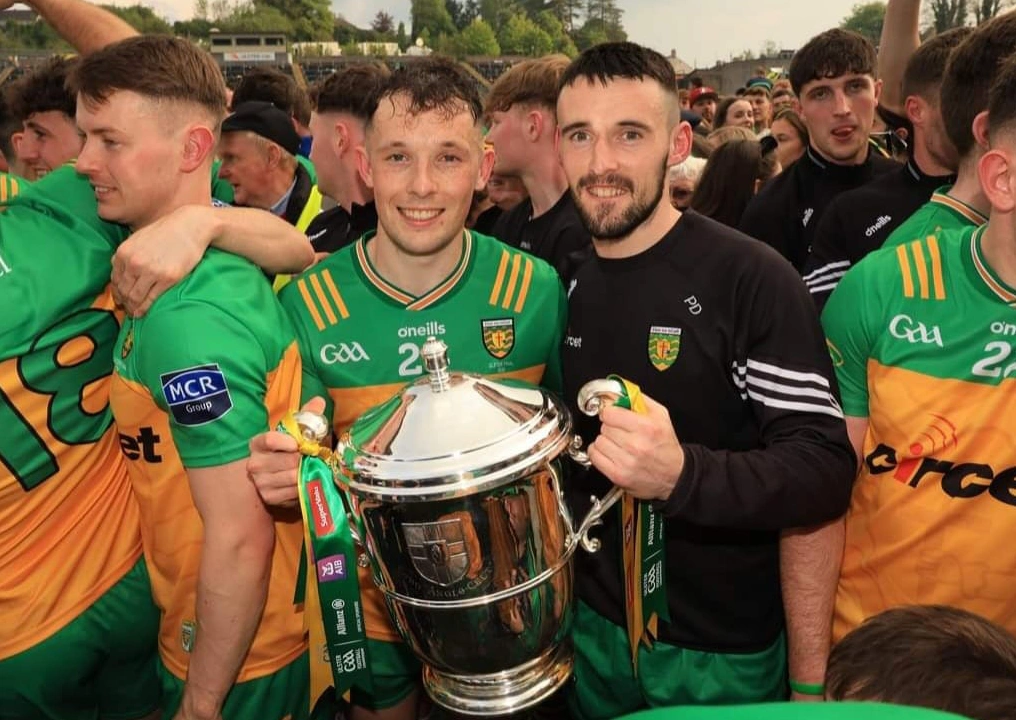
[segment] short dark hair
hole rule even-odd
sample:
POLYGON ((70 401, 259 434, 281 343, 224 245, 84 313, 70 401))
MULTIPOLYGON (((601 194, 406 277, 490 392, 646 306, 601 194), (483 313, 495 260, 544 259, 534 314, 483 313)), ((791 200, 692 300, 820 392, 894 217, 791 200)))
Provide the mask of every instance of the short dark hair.
POLYGON ((10 85, 5 92, 11 114, 20 121, 25 121, 31 114, 53 111, 61 112, 73 119, 76 111, 76 95, 66 87, 67 77, 79 61, 61 57, 52 57, 35 70, 10 85))
POLYGON ((381 101, 403 95, 409 99, 409 112, 414 115, 436 110, 452 115, 465 105, 475 122, 479 122, 483 113, 482 105, 476 85, 457 63, 449 58, 430 56, 406 64, 393 72, 378 95, 371 112, 372 118, 381 101))
POLYGON ((800 95, 803 87, 806 83, 822 78, 836 78, 846 74, 860 74, 874 76, 876 53, 871 43, 860 34, 835 27, 812 38, 794 54, 789 67, 789 76, 794 93, 800 95))
POLYGON ((387 66, 370 62, 357 62, 343 67, 320 81, 311 88, 310 97, 312 105, 318 113, 348 113, 366 123, 376 106, 378 95, 384 87, 391 73, 387 66))
POLYGON ((691 201, 691 209, 732 227, 737 227, 747 206, 756 193, 756 180, 766 181, 777 173, 777 154, 771 150, 764 152, 759 141, 754 139, 735 139, 726 142, 714 149, 703 170, 691 201))
POLYGON ((989 92, 1003 61, 1011 55, 1016 44, 1016 13, 1010 12, 996 17, 979 27, 956 47, 949 57, 940 90, 942 115, 947 134, 961 157, 968 155, 976 146, 972 126, 975 117, 988 108, 989 92))
POLYGON ((250 69, 241 77, 233 92, 232 109, 244 103, 250 101, 267 101, 297 120, 304 125, 310 122, 310 103, 306 93, 301 89, 294 78, 278 69, 269 67, 250 69))
POLYGON ((922 43, 908 60, 902 80, 902 89, 904 98, 910 96, 919 96, 929 101, 938 101, 938 93, 950 53, 974 31, 970 27, 961 27, 952 29, 937 35, 922 43))
POLYGON ((127 38, 83 57, 68 76, 68 86, 74 94, 79 94, 88 102, 103 103, 116 91, 131 91, 147 98, 188 103, 200 106, 220 123, 225 113, 225 86, 222 73, 209 53, 185 39, 162 35, 141 35, 127 38))
POLYGON ((654 80, 677 99, 676 76, 672 65, 664 56, 653 50, 631 42, 613 42, 596 45, 586 50, 571 62, 562 75, 559 90, 574 84, 577 79, 583 78, 590 82, 597 81, 604 85, 611 80, 621 79, 642 80, 648 78, 654 80))
POLYGON ((1010 133, 1016 130, 1016 53, 1004 63, 991 88, 989 96, 989 138, 993 145, 999 133, 1010 133))
POLYGON ((1010 720, 1016 704, 1016 639, 1001 627, 973 613, 945 606, 908 606, 888 610, 867 620, 838 643, 830 654, 825 682, 826 694, 833 700, 870 700, 944 710, 979 720, 1010 720))

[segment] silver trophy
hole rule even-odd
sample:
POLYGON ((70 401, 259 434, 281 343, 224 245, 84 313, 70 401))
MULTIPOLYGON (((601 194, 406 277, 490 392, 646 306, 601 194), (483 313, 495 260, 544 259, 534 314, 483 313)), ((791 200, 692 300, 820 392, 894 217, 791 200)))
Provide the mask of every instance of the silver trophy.
MULTIPOLYGON (((572 557, 579 545, 592 552, 599 546, 587 533, 621 495, 617 487, 594 505, 575 530, 560 487, 563 455, 588 463, 567 410, 556 398, 530 384, 449 371, 445 343, 430 338, 421 353, 428 375, 360 417, 339 442, 344 479, 361 521, 360 538, 393 621, 405 642, 424 664, 424 688, 435 702, 456 712, 476 716, 508 714, 529 708, 550 696, 571 674, 574 656, 569 637, 574 613, 572 557)), ((580 407, 591 416, 622 392, 617 381, 591 382, 580 395, 580 407)))

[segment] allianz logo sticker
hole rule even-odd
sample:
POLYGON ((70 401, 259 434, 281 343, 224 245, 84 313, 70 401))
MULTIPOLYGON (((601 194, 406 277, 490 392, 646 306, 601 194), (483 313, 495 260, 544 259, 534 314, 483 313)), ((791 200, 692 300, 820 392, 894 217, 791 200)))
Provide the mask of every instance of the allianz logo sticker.
POLYGON ((217 363, 213 363, 184 369, 160 375, 164 397, 177 424, 190 427, 204 425, 224 416, 232 409, 233 405, 224 374, 217 363))
POLYGON ((888 328, 891 335, 896 338, 907 341, 912 344, 921 344, 936 345, 940 348, 944 347, 939 326, 934 325, 930 328, 922 322, 916 321, 906 314, 898 314, 891 321, 888 328))

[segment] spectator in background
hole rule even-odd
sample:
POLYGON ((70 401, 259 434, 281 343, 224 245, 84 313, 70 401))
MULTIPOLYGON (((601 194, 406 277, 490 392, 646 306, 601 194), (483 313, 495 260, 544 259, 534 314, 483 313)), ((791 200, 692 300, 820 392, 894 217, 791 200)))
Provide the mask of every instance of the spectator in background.
POLYGON ((723 144, 732 140, 753 140, 757 139, 753 130, 742 125, 728 125, 710 133, 708 140, 712 149, 714 150, 723 144))
POLYGON ((954 607, 934 606, 906 606, 886 611, 867 620, 839 642, 830 654, 825 684, 827 699, 837 701, 876 701, 948 711, 976 720, 1011 720, 1016 703, 1016 640, 1003 628, 975 614, 954 607))
POLYGON ((799 159, 805 152, 809 144, 809 137, 807 128, 795 110, 787 106, 776 113, 771 129, 771 135, 777 142, 777 156, 782 169, 786 169, 799 159))
POLYGON ((518 205, 527 198, 528 194, 525 186, 519 177, 499 174, 495 172, 487 182, 487 195, 493 205, 499 208, 502 212, 506 212, 518 205))
POLYGON ((716 110, 715 121, 713 125, 714 129, 718 129, 728 126, 740 126, 754 131, 754 111, 751 103, 746 99, 735 97, 726 97, 721 100, 716 110))
MULTIPOLYGON (((322 196, 310 174, 295 158, 299 148, 299 136, 284 112, 268 102, 250 101, 238 105, 222 122, 218 152, 221 159, 218 176, 232 185, 236 205, 264 209, 282 218, 305 234, 311 222, 321 212, 322 196)), ((275 279, 276 291, 288 281, 288 276, 282 275, 275 279)))
POLYGON ((746 89, 745 98, 751 103, 753 110, 754 129, 756 133, 761 133, 769 129, 773 116, 773 107, 771 99, 772 83, 767 77, 755 77, 748 81, 746 89))
POLYGON ((0 171, 14 176, 25 177, 25 169, 16 152, 15 144, 20 146, 23 135, 23 122, 12 113, 5 93, 0 93, 0 157, 0 171))
POLYGON ((64 87, 67 77, 77 60, 55 57, 44 63, 41 67, 15 82, 7 89, 6 96, 12 116, 23 122, 23 134, 18 151, 18 160, 22 164, 25 179, 36 180, 75 158, 79 152, 81 143, 74 117, 77 99, 64 87))
POLYGON ((266 67, 248 70, 240 80, 233 92, 229 107, 233 109, 243 103, 254 100, 266 101, 271 103, 291 117, 295 129, 301 138, 301 156, 309 156, 310 125, 311 107, 310 100, 306 92, 300 88, 294 77, 276 68, 266 67))
POLYGON ((766 137, 765 144, 753 138, 731 140, 716 148, 705 166, 690 204, 693 210, 734 228, 738 226, 745 208, 765 182, 778 173, 780 169, 776 154, 776 141, 766 137))
POLYGON ((682 110, 690 110, 691 108, 689 98, 690 90, 682 88, 678 90, 679 103, 682 110))
POLYGON ((688 157, 682 162, 670 167, 668 171, 668 185, 671 204, 679 210, 684 211, 690 206, 692 197, 694 193, 703 169, 706 165, 706 160, 693 157, 688 157))
POLYGON ((710 87, 703 85, 692 89, 689 94, 689 99, 690 109, 698 114, 708 123, 712 124, 716 114, 717 104, 719 97, 715 90, 710 87))
POLYGON ((797 105, 797 99, 789 85, 784 87, 778 87, 774 88, 771 101, 773 118, 782 110, 786 108, 796 109, 797 105))
POLYGON ((314 139, 310 157, 320 170, 318 185, 322 194, 336 202, 336 206, 318 214, 306 231, 316 253, 331 253, 351 244, 377 227, 377 214, 373 193, 358 171, 358 151, 364 146, 366 125, 374 106, 374 96, 384 85, 390 73, 384 64, 362 62, 344 66, 315 85, 311 94, 313 106, 310 125, 314 139))

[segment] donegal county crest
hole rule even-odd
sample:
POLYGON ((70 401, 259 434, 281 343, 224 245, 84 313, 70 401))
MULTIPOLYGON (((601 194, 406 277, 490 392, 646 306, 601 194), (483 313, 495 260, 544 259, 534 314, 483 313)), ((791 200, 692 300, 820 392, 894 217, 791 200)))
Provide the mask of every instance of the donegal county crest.
POLYGON ((484 346, 490 355, 497 359, 503 359, 513 350, 515 340, 514 323, 514 318, 482 320, 482 335, 484 346))
POLYGON ((453 585, 465 577, 470 566, 469 551, 461 518, 424 523, 403 523, 402 530, 413 565, 419 574, 432 583, 445 587, 453 585))
POLYGON ((677 358, 680 348, 682 329, 678 328, 659 326, 651 326, 648 342, 648 354, 651 364, 659 371, 664 371, 671 367, 677 358))

